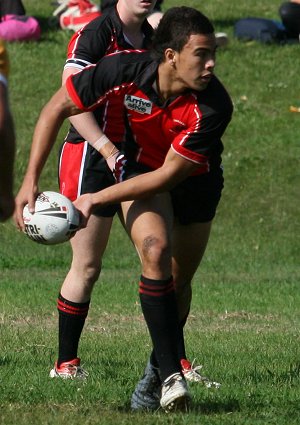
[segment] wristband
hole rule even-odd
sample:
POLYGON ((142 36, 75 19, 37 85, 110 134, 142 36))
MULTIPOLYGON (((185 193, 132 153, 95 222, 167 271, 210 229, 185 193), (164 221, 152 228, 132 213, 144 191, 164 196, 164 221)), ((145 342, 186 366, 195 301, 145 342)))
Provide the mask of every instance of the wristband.
POLYGON ((103 146, 110 142, 110 141, 104 133, 100 138, 93 143, 90 143, 93 147, 95 149, 98 151, 100 151, 103 146))

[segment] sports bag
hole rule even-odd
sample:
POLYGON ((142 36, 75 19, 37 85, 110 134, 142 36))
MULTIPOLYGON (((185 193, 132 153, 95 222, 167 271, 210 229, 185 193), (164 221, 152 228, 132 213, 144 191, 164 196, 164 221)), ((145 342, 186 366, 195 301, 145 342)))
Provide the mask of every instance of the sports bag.
POLYGON ((249 17, 238 20, 235 24, 234 29, 234 35, 239 39, 244 41, 255 40, 264 43, 281 43, 285 41, 287 37, 286 31, 282 23, 274 20, 262 18, 249 17))
POLYGON ((7 41, 34 41, 40 38, 41 31, 39 23, 34 17, 30 16, 9 14, 2 17, 0 24, 0 38, 1 38, 7 41))

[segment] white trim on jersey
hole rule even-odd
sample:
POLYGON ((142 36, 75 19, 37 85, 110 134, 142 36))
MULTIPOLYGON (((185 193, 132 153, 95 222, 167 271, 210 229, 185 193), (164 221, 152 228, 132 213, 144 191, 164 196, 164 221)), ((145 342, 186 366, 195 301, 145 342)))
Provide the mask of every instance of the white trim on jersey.
POLYGON ((71 67, 76 68, 81 70, 85 68, 87 66, 92 65, 91 62, 86 61, 81 59, 71 58, 67 60, 64 66, 64 69, 70 68, 71 67))

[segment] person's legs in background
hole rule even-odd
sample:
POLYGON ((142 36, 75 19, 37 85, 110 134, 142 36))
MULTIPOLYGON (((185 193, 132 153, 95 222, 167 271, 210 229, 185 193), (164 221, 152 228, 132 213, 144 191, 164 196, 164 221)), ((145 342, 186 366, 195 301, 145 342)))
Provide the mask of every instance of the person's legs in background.
POLYGON ((294 2, 290 1, 292 2, 287 2, 282 4, 279 9, 279 14, 281 18, 282 22, 288 33, 288 37, 295 38, 299 39, 300 31, 300 0, 298 4, 298 2, 294 2))

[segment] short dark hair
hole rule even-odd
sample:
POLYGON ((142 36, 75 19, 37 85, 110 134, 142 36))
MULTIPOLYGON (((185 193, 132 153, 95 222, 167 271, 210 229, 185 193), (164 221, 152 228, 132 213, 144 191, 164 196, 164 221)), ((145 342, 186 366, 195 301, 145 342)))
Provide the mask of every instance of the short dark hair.
POLYGON ((173 7, 167 10, 160 21, 153 38, 152 51, 153 57, 160 62, 164 60, 164 53, 167 48, 171 48, 176 51, 180 52, 192 34, 209 34, 214 33, 214 28, 211 22, 206 16, 196 9, 189 7, 181 6, 183 7, 173 7))

